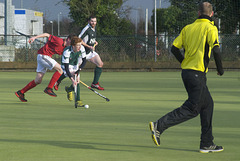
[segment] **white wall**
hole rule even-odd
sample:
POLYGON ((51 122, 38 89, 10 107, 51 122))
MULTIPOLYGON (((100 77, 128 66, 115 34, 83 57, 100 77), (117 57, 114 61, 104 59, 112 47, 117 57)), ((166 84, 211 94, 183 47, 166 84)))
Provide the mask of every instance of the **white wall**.
MULTIPOLYGON (((25 14, 15 14, 15 30, 24 34, 29 35, 37 35, 43 33, 43 14, 42 12, 32 11, 34 10, 29 10, 25 9, 25 14)), ((21 10, 20 8, 19 10, 21 10)))
MULTIPOLYGON (((15 31, 18 31, 14 34, 19 35, 21 34, 17 33, 18 32, 19 32, 25 35, 38 35, 43 33, 43 14, 44 13, 31 10, 25 9, 15 9, 15 31)), ((15 46, 16 48, 25 47, 29 47, 29 45, 27 42, 28 39, 27 38, 23 36, 20 36, 15 38, 15 46)))
POLYGON ((0 3, 0 34, 4 34, 4 4, 2 3, 0 3))

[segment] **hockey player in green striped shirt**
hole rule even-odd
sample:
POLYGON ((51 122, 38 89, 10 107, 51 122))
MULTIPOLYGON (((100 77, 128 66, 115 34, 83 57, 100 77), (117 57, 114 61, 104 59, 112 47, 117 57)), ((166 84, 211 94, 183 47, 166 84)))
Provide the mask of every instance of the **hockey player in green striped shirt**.
POLYGON ((86 59, 91 62, 95 64, 96 66, 94 73, 94 78, 91 87, 100 90, 104 90, 104 88, 99 85, 99 79, 101 75, 102 71, 103 63, 98 53, 96 52, 95 51, 95 46, 99 44, 98 43, 96 40, 96 33, 95 28, 97 23, 97 19, 95 16, 91 16, 89 19, 88 24, 81 32, 79 36, 83 41, 84 42, 83 46, 84 45, 86 52, 86 59))
POLYGON ((67 93, 67 97, 69 101, 72 101, 73 100, 73 96, 74 86, 77 86, 77 106, 79 107, 83 107, 84 105, 80 99, 80 94, 79 77, 76 78, 78 78, 76 82, 74 79, 74 75, 84 67, 86 63, 86 53, 84 47, 80 44, 82 43, 82 39, 75 36, 71 40, 71 46, 65 48, 62 57, 62 68, 64 73, 63 73, 62 77, 64 77, 68 76, 72 82, 72 85, 69 87, 66 86, 65 89, 67 93))

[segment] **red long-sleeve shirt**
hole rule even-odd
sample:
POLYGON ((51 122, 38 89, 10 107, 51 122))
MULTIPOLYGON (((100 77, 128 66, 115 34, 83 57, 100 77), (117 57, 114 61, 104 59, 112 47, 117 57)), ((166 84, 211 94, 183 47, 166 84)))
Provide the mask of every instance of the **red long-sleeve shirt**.
POLYGON ((56 36, 50 35, 47 42, 43 47, 38 50, 38 54, 47 55, 51 57, 55 54, 62 55, 63 51, 66 46, 64 45, 64 41, 63 39, 56 36))

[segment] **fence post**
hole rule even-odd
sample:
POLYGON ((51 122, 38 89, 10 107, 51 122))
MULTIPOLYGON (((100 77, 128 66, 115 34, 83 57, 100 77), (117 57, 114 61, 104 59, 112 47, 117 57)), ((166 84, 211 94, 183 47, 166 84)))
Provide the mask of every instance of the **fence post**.
POLYGON ((26 49, 25 47, 26 51, 26 62, 28 62, 28 57, 29 51, 27 47, 27 36, 25 37, 26 39, 26 49))
POLYGON ((134 61, 137 62, 137 48, 136 50, 137 44, 137 38, 135 34, 134 39, 135 37, 134 49, 135 47, 135 52, 134 61))

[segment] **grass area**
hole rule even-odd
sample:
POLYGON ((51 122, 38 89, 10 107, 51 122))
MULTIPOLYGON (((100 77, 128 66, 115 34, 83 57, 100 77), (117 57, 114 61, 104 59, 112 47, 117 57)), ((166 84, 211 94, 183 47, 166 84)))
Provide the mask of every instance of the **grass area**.
MULTIPOLYGON (((225 72, 225 75, 221 77, 217 76, 215 72, 208 72, 208 86, 213 98, 215 102, 215 108, 213 120, 213 131, 216 144, 223 145, 225 149, 223 153, 203 154, 199 153, 200 122, 198 117, 166 130, 161 137, 161 147, 156 147, 152 141, 148 125, 149 121, 154 121, 166 113, 178 107, 184 102, 187 97, 181 78, 180 72, 106 72, 102 74, 102 85, 107 90, 98 92, 110 98, 110 103, 106 101, 81 85, 81 98, 85 104, 89 104, 89 109, 80 108, 74 109, 74 103, 67 100, 64 86, 71 84, 69 79, 64 80, 57 92, 58 96, 56 98, 46 95, 43 91, 47 85, 53 73, 47 73, 44 78, 42 84, 31 90, 26 93, 27 103, 23 103, 15 96, 14 92, 22 88, 29 82, 35 78, 35 73, 31 72, 0 72, 0 161, 111 161, 154 161, 158 160, 165 161, 201 161, 205 160, 218 161, 239 161, 240 155, 238 151, 240 146, 240 126, 239 122, 240 108, 240 87, 239 72, 225 72)), ((89 86, 93 77, 93 72, 84 72, 81 74, 82 80, 89 86)))

